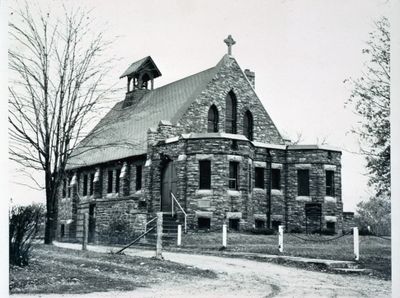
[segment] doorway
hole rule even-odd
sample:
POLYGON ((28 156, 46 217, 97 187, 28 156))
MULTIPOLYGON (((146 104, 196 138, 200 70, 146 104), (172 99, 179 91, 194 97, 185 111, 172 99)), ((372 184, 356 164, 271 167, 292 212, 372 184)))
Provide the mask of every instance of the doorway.
POLYGON ((93 243, 95 240, 95 228, 96 224, 95 219, 95 206, 97 206, 93 203, 89 204, 89 218, 88 237, 88 241, 89 243, 93 243))
POLYGON ((176 194, 177 180, 176 171, 174 163, 172 160, 168 160, 170 161, 166 161, 163 167, 161 181, 161 211, 164 212, 171 212, 172 204, 171 199, 172 201, 171 194, 172 193, 176 194))

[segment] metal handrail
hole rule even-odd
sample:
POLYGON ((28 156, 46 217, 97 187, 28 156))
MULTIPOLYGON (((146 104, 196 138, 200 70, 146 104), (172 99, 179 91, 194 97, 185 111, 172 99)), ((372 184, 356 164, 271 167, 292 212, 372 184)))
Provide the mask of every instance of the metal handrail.
POLYGON ((184 210, 180 204, 177 200, 173 193, 171 191, 172 205, 172 216, 174 216, 174 201, 175 201, 182 212, 183 212, 184 216, 184 231, 186 234, 187 230, 187 214, 184 210))
POLYGON ((156 228, 155 226, 151 228, 147 231, 143 233, 139 236, 133 241, 116 252, 116 254, 120 254, 123 251, 131 246, 137 242, 142 238, 144 237, 149 233, 156 228))
POLYGON ((157 219, 157 217, 155 217, 149 221, 145 223, 145 228, 144 232, 146 233, 147 231, 147 227, 149 224, 157 219))

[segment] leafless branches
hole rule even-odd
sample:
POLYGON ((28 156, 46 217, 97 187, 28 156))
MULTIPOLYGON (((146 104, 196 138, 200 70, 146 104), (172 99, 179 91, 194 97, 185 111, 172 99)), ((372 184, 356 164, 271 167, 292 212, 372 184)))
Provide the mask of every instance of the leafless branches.
POLYGON ((47 202, 48 211, 55 212, 56 193, 61 182, 67 161, 78 143, 88 131, 88 124, 97 114, 97 109, 113 87, 104 87, 103 81, 111 66, 112 59, 103 59, 102 55, 110 44, 105 40, 102 32, 93 34, 87 12, 80 9, 69 11, 65 9, 61 18, 47 14, 37 14, 26 4, 24 8, 15 11, 9 27, 11 46, 9 50, 9 69, 11 73, 9 88, 9 115, 10 157, 24 167, 44 171, 47 202))

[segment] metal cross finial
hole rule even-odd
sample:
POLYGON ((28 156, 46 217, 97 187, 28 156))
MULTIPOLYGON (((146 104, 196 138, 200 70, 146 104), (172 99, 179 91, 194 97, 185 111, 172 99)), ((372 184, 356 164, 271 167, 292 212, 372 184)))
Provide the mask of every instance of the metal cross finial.
POLYGON ((232 37, 233 36, 229 35, 228 36, 224 41, 228 47, 228 55, 231 55, 232 53, 232 46, 237 43, 236 42, 232 37))

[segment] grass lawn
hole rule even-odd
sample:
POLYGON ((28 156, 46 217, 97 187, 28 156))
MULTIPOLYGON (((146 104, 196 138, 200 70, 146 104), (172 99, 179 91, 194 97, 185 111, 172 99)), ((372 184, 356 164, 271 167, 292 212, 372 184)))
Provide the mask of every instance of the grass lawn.
MULTIPOLYGON (((295 234, 284 234, 284 251, 283 255, 297 256, 301 257, 327 259, 340 260, 353 260, 353 235, 347 235, 338 239, 330 241, 321 241, 339 237, 337 236, 331 236, 295 234), (305 241, 296 237, 299 237, 315 241, 305 241)), ((390 279, 391 271, 391 241, 371 236, 360 236, 360 259, 359 263, 361 267, 374 269, 376 276, 386 279, 390 279)), ((278 235, 258 235, 242 233, 228 233, 227 246, 225 253, 234 252, 239 252, 269 254, 278 255, 278 235)), ((188 249, 199 253, 204 252, 220 254, 219 250, 222 245, 222 232, 211 232, 209 233, 190 233, 182 235, 182 248, 188 249)))
POLYGON ((138 287, 146 287, 152 284, 174 279, 216 278, 216 273, 195 268, 168 261, 123 255, 115 255, 66 249, 44 245, 34 245, 32 253, 32 257, 29 265, 22 268, 10 265, 10 281, 9 288, 11 294, 18 293, 83 293, 113 290, 120 291, 132 290, 138 287))

